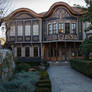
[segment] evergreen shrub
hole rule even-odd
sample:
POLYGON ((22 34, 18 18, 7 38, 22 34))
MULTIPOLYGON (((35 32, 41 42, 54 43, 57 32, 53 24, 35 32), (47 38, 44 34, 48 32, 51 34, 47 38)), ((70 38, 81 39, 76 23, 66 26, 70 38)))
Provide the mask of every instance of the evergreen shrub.
POLYGON ((78 71, 92 78, 92 61, 86 60, 77 59, 73 59, 71 60, 70 60, 72 68, 73 68, 78 71))

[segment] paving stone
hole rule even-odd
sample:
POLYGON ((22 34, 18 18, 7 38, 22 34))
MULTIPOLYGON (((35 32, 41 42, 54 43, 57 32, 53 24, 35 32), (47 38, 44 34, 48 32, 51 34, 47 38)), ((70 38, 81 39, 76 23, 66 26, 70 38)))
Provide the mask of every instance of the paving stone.
POLYGON ((74 70, 69 66, 50 66, 50 68, 48 70, 52 85, 52 92, 92 92, 92 79, 91 79, 88 77, 87 77, 84 75, 74 70))

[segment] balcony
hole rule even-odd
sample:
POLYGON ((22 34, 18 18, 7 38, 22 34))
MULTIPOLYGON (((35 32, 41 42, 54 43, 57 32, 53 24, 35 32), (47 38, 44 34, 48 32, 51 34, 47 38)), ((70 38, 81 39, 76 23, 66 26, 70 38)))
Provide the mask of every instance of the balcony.
POLYGON ((71 40, 82 40, 82 36, 81 35, 77 36, 77 34, 51 34, 53 35, 48 35, 44 37, 44 41, 52 41, 57 40, 60 41, 69 40, 73 41, 71 40))

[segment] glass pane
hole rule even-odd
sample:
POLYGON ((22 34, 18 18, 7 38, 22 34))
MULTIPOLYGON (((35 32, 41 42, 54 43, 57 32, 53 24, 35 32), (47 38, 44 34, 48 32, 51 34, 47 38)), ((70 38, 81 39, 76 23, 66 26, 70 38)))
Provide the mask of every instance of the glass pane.
POLYGON ((38 28, 39 30, 39 28, 38 24, 34 24, 33 27, 33 35, 39 35, 38 28))

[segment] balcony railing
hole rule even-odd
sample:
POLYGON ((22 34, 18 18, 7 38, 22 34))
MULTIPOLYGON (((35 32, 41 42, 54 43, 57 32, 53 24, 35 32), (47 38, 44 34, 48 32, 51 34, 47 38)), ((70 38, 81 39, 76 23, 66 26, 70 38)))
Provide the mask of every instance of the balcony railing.
POLYGON ((82 39, 81 35, 79 38, 77 35, 78 34, 55 34, 51 35, 48 35, 44 37, 44 41, 48 41, 57 40, 82 40, 82 39))

